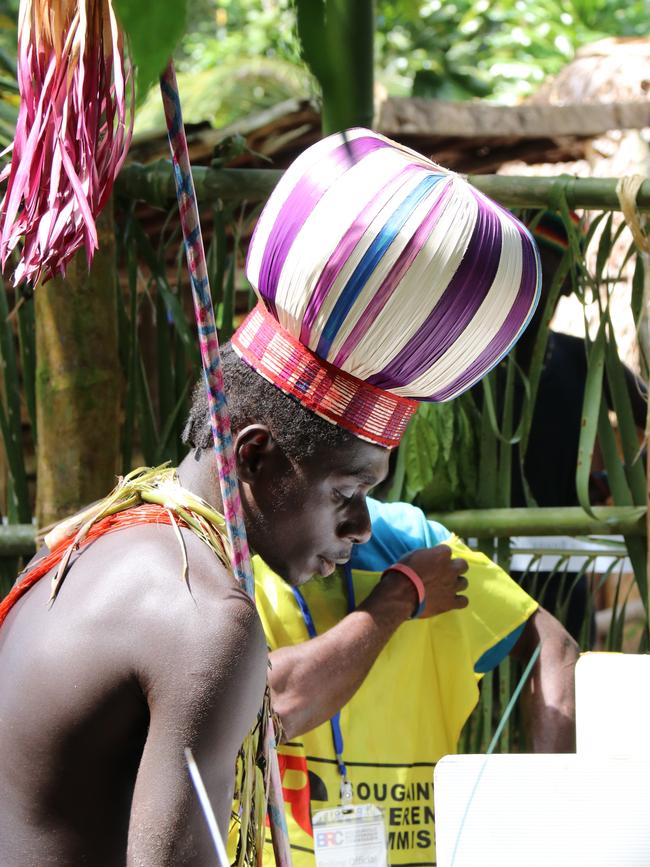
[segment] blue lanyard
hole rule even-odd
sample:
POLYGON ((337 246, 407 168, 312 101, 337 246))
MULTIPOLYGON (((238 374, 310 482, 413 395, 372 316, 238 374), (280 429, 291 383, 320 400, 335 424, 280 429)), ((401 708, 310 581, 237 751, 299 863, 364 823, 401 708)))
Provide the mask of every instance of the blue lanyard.
MULTIPOLYGON (((347 775, 347 769, 343 757, 344 743, 340 723, 340 712, 336 712, 330 720, 332 735, 336 758, 344 788, 348 786, 347 775)), ((315 638, 318 634, 310 611, 305 598, 297 587, 293 587, 292 591, 297 602, 310 638, 315 638)), ((345 579, 349 614, 356 609, 354 589, 350 564, 346 563, 343 570, 345 579)))

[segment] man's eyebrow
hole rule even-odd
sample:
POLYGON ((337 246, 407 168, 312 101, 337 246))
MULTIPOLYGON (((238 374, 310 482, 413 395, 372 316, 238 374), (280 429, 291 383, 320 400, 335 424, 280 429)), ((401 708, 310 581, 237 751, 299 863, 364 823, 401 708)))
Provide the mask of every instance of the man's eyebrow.
POLYGON ((364 483, 370 486, 372 486, 378 483, 378 474, 375 474, 368 470, 367 465, 359 465, 355 466, 350 466, 346 467, 341 470, 342 474, 346 476, 353 476, 359 479, 364 483))

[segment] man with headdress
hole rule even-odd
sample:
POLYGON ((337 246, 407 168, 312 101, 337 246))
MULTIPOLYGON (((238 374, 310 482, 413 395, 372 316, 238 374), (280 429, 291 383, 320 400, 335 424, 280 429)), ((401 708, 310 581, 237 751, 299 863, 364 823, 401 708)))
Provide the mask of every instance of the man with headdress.
MULTIPOLYGON (((372 534, 365 495, 387 472, 389 450, 396 445, 419 399, 447 400, 472 385, 512 347, 533 312, 538 293, 538 257, 531 236, 517 220, 452 173, 370 131, 356 130, 318 142, 298 158, 279 183, 260 218, 249 254, 248 273, 260 300, 224 354, 224 374, 233 423, 235 456, 249 540, 262 571, 272 570, 291 586, 299 586, 316 573, 326 577, 372 534)), ((193 748, 223 830, 230 810, 235 756, 261 705, 266 668, 264 637, 253 607, 229 571, 213 452, 198 437, 200 410, 189 423, 194 450, 174 473, 140 473, 124 481, 113 497, 50 536, 50 553, 25 572, 0 610, 0 759, 2 763, 0 836, 4 865, 63 862, 102 864, 124 863, 182 865, 209 863, 211 848, 184 766, 183 747, 193 748)), ((443 548, 406 554, 388 569, 372 595, 385 612, 429 615, 462 605, 464 563, 443 548)))

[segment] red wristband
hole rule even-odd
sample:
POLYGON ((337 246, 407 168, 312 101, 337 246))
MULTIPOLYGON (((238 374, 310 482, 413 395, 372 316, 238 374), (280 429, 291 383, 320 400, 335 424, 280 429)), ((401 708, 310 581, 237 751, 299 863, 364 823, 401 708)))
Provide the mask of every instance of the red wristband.
POLYGON ((396 571, 406 576, 413 583, 418 595, 418 603, 410 619, 418 618, 421 614, 424 608, 426 600, 426 594, 424 585, 418 574, 410 567, 401 563, 396 563, 386 569, 382 576, 392 571, 396 571))

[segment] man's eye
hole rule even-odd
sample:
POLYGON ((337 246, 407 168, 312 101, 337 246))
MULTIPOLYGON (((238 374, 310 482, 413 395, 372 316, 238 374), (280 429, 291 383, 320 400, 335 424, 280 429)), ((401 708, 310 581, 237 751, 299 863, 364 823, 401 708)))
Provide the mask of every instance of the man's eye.
POLYGON ((352 500, 355 492, 349 492, 338 489, 334 489, 334 494, 336 499, 341 502, 346 503, 352 500))

